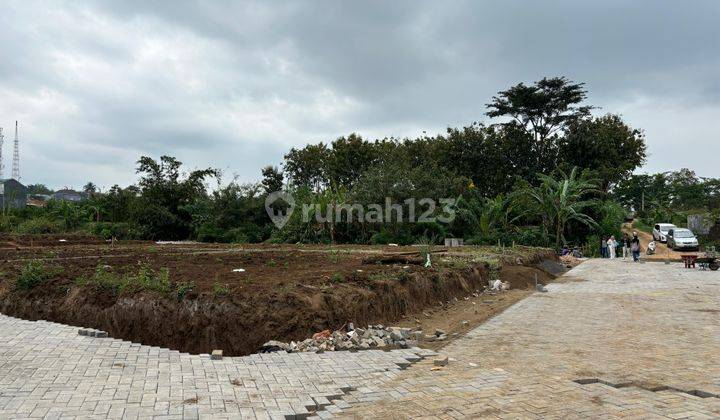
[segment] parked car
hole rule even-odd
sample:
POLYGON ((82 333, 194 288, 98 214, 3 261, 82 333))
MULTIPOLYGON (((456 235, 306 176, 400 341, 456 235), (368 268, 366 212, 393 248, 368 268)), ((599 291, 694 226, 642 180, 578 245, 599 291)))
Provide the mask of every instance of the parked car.
POLYGON ((667 238, 668 232, 672 229, 676 229, 677 226, 667 223, 661 223, 655 225, 653 229, 653 239, 660 242, 665 243, 667 242, 667 238))
POLYGON ((691 230, 682 228, 673 228, 675 229, 670 229, 667 235, 667 239, 668 247, 672 249, 685 250, 699 250, 699 241, 691 230))

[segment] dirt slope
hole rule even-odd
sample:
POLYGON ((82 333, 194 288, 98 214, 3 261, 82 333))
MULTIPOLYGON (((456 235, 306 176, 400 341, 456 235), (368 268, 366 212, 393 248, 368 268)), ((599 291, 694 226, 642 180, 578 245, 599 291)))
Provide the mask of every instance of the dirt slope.
MULTIPOLYGON (((222 348, 228 356, 250 354, 268 340, 302 340, 323 329, 337 330, 349 321, 359 325, 396 323, 404 314, 417 313, 449 301, 462 300, 485 286, 490 276, 489 257, 498 263, 505 260, 531 265, 553 256, 551 250, 487 247, 469 248, 452 253, 438 252, 433 267, 425 268, 417 247, 380 247, 276 246, 254 245, 250 248, 202 244, 161 246, 144 244, 120 245, 112 248, 108 245, 42 246, 34 243, 33 247, 0 249, 0 258, 5 264, 0 280, 0 313, 27 319, 39 319, 105 330, 113 337, 195 353, 205 353, 222 348), (383 262, 382 254, 393 254, 395 262, 383 262), (18 282, 22 278, 35 283, 28 287, 18 282)), ((520 273, 518 281, 532 278, 520 273)))
POLYGON ((674 261, 681 261, 681 255, 698 254, 695 252, 684 252, 682 253, 669 249, 666 244, 660 242, 656 242, 656 251, 654 255, 647 255, 646 251, 647 247, 647 244, 653 240, 652 234, 638 230, 634 230, 631 223, 627 223, 623 225, 623 232, 632 235, 633 232, 637 232, 641 242, 642 254, 641 258, 650 261, 663 261, 667 260, 674 261))

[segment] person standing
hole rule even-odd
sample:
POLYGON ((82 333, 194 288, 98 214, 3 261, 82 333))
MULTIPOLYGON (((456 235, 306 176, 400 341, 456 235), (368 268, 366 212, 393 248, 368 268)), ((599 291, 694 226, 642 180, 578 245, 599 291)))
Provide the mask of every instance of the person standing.
POLYGON ((631 250, 634 262, 638 262, 640 257, 641 244, 640 243, 637 232, 633 232, 633 237, 631 241, 631 250))
POLYGON ((604 238, 606 237, 602 237, 600 246, 601 258, 608 258, 608 246, 607 239, 604 238))
POLYGON ((608 239, 607 244, 609 252, 609 258, 611 259, 615 259, 616 257, 617 246, 617 242, 615 239, 614 235, 608 239))
POLYGON ((631 241, 629 236, 626 232, 625 234, 624 232, 622 242, 623 256, 623 260, 626 260, 631 254, 631 241))

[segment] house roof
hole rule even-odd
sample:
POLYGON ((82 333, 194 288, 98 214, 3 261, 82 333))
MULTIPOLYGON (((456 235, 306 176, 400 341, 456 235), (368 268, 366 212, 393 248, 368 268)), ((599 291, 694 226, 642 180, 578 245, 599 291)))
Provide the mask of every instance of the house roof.
POLYGON ((25 187, 25 185, 21 183, 17 180, 12 178, 8 178, 4 179, 0 179, 0 183, 4 184, 10 182, 14 182, 24 187, 25 187))

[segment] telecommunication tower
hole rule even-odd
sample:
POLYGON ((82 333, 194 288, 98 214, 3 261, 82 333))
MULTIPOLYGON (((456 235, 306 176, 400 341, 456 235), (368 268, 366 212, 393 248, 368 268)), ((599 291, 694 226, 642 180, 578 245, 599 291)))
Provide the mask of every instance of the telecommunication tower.
POLYGON ((3 179, 3 169, 4 169, 3 165, 2 154, 4 139, 3 133, 3 129, 4 128, 0 127, 0 179, 3 179))
POLYGON ((13 156, 12 171, 12 178, 19 181, 20 177, 20 169, 19 165, 20 163, 19 148, 18 127, 18 123, 16 120, 15 125, 14 150, 13 156))

